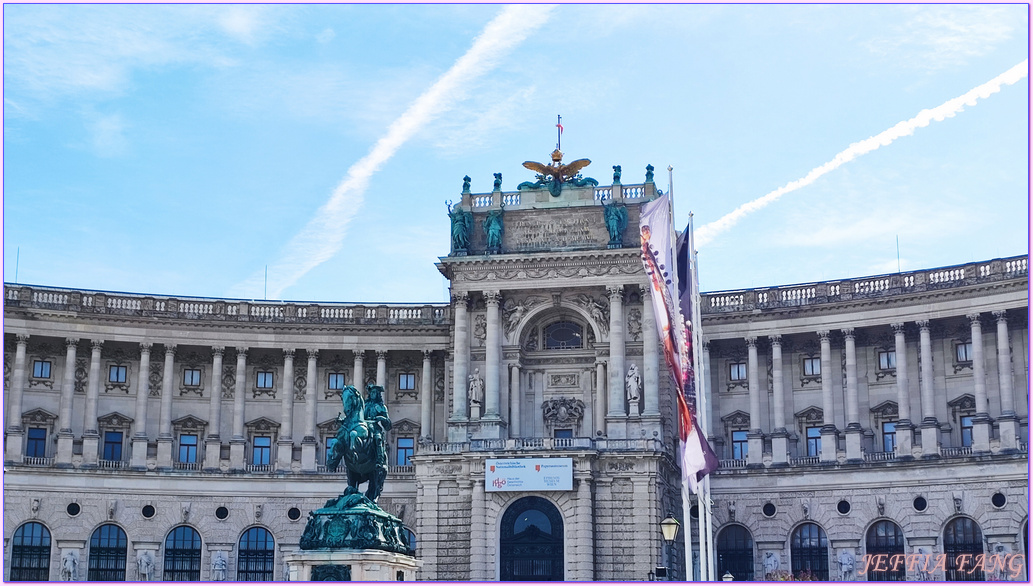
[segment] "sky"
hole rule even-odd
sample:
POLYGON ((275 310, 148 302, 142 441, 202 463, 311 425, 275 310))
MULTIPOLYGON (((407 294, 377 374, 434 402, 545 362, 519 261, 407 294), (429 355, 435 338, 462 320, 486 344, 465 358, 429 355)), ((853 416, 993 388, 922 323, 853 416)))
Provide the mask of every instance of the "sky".
POLYGON ((666 169, 672 167, 675 220, 680 229, 693 214, 702 291, 785 285, 939 267, 1029 253, 1029 164, 1028 5, 18 5, 4 4, 3 274, 5 282, 162 295, 344 302, 444 302, 449 288, 434 263, 450 249, 446 201, 458 201, 465 174, 476 194, 491 191, 493 173, 503 172, 503 191, 534 178, 522 161, 546 161, 556 142, 556 115, 563 115, 565 160, 590 158, 584 174, 609 184, 613 165, 622 165, 624 184, 643 182, 646 164, 655 165, 657 188, 671 190, 666 169))

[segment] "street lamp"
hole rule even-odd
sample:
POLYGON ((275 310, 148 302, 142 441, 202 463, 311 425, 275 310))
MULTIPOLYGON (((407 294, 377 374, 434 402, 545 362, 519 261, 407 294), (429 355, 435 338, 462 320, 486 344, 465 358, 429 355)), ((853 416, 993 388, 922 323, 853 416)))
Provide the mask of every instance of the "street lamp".
MULTIPOLYGON (((664 542, 669 546, 673 544, 677 538, 680 527, 680 522, 671 515, 668 515, 665 519, 660 522, 660 528, 664 542)), ((669 581, 670 577, 670 572, 665 571, 665 576, 669 581)), ((658 571, 657 573, 659 578, 660 571, 658 571)))
POLYGON ((720 580, 725 581, 734 581, 734 576, 728 571, 726 571, 720 580))

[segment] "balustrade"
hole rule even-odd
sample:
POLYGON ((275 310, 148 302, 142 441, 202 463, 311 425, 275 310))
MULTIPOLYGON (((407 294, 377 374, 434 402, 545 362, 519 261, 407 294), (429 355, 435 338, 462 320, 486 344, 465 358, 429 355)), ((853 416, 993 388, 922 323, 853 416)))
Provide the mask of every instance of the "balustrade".
POLYGON ((594 190, 594 199, 597 201, 602 201, 607 200, 612 198, 612 187, 599 187, 594 190))

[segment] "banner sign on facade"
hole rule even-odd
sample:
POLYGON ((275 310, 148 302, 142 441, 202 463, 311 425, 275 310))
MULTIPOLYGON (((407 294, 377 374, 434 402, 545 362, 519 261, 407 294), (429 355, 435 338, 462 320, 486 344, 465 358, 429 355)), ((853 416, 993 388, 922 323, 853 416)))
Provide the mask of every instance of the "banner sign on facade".
POLYGON ((490 492, 505 491, 573 491, 573 467, 572 458, 522 458, 518 459, 485 459, 485 490, 490 492))

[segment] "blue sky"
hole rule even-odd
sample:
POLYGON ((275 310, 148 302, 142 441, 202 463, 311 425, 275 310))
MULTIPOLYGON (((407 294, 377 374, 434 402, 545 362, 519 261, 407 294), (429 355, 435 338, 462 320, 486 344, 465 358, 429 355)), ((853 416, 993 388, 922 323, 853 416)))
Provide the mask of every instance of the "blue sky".
POLYGON ((586 174, 608 184, 612 165, 622 164, 624 183, 642 182, 647 163, 656 166, 658 187, 667 190, 666 168, 673 165, 676 220, 681 227, 692 210, 697 233, 711 231, 698 245, 702 290, 724 290, 896 272, 898 237, 903 271, 1028 253, 1029 214, 1029 76, 1013 69, 1028 59, 1027 5, 577 5, 508 7, 500 5, 4 5, 4 281, 20 283, 172 295, 263 298, 266 265, 270 300, 433 302, 447 300, 447 284, 433 265, 449 248, 445 200, 458 200, 464 174, 473 177, 473 192, 490 192, 493 173, 502 171, 504 191, 534 177, 520 163, 546 160, 554 147, 556 114, 563 116, 566 159, 591 158, 586 174), (1012 71, 999 90, 859 156, 718 231, 719 219, 826 164, 851 147, 1012 71))

